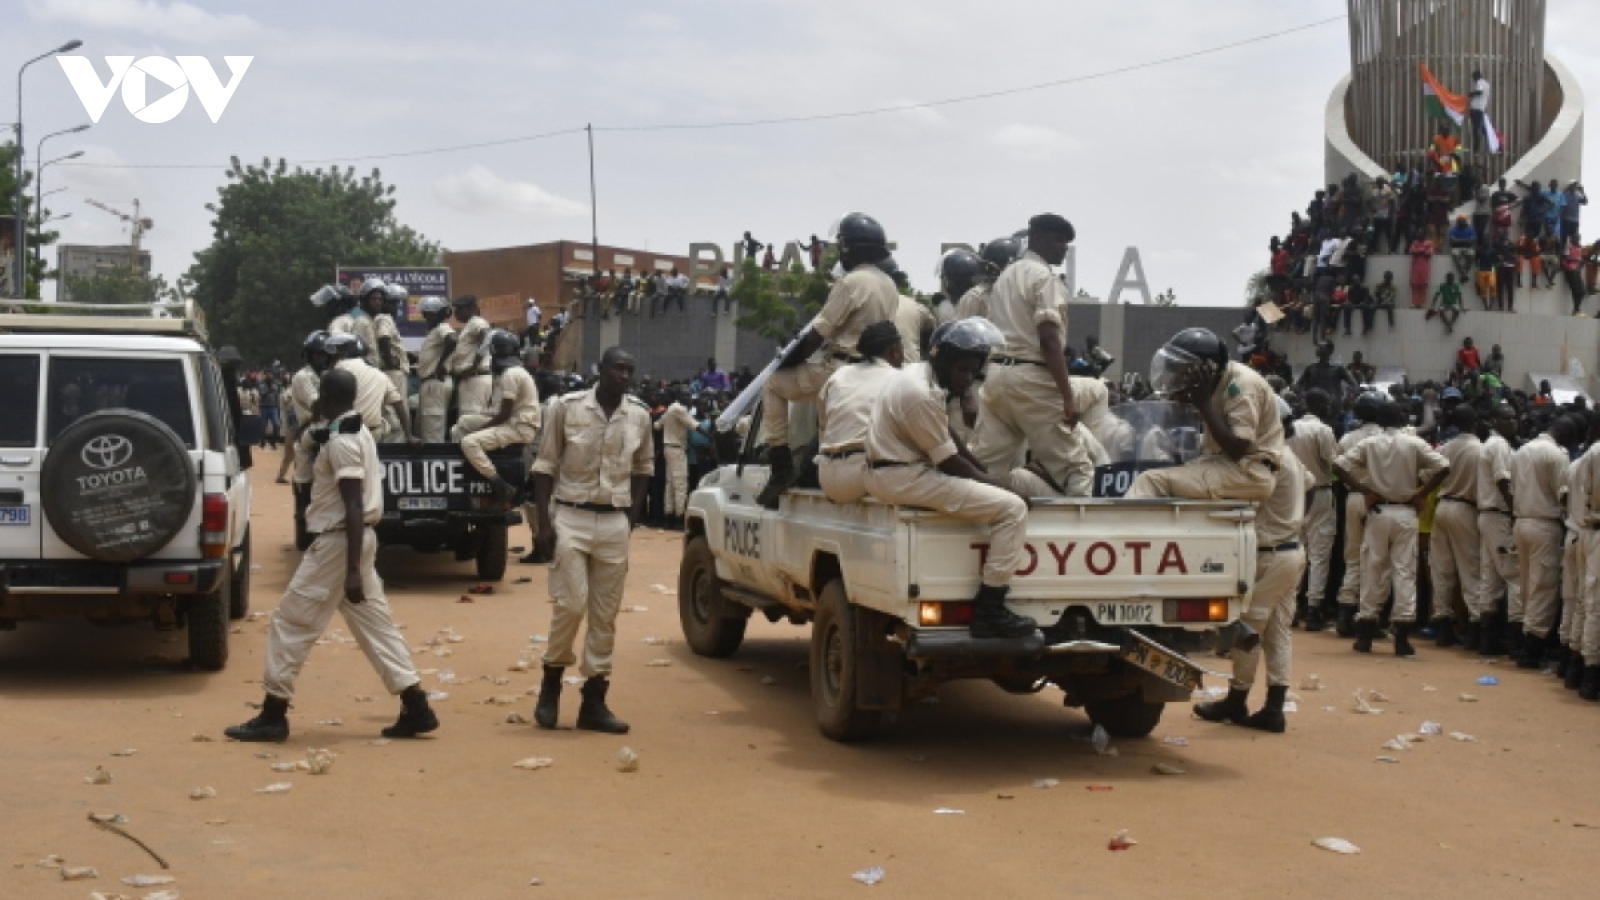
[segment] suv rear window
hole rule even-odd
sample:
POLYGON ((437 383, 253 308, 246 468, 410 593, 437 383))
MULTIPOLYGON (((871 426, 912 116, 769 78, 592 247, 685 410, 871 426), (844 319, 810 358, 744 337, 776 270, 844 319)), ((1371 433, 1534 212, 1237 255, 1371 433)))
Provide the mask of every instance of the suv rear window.
POLYGON ((31 354, 20 356, 0 356, 0 383, 9 393, 9 399, 0 403, 0 447, 12 448, 37 446, 38 409, 39 357, 31 354))
POLYGON ((105 409, 124 408, 146 413, 163 422, 191 449, 196 448, 195 431, 183 361, 179 359, 131 359, 53 356, 51 360, 48 401, 47 432, 51 442, 65 428, 83 416, 105 409))

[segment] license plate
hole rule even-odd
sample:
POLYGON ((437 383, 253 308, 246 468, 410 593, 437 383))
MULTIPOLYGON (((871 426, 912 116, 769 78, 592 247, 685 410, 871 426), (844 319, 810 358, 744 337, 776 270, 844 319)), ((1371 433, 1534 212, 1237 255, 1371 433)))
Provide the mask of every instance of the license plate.
POLYGON ((444 511, 448 509, 448 499, 440 497, 403 497, 398 499, 398 507, 400 511, 444 511))
POLYGON ((0 507, 0 526, 26 526, 31 525, 31 505, 7 505, 0 507))
POLYGON ((1130 640, 1121 653, 1122 659, 1172 684, 1194 690, 1201 688, 1204 670, 1182 657, 1154 643, 1136 632, 1128 632, 1130 640))
POLYGON ((1096 604, 1096 621, 1102 625, 1151 625, 1162 624, 1157 616, 1157 604, 1153 602, 1123 603, 1103 602, 1096 604))

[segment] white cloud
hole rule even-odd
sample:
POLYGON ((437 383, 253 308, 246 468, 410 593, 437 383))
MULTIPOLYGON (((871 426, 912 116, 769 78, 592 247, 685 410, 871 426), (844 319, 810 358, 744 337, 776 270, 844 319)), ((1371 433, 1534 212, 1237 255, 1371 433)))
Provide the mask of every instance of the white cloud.
POLYGON ((435 184, 434 195, 443 204, 458 211, 477 214, 570 217, 583 216, 589 209, 584 204, 557 196, 531 183, 511 181, 501 178, 485 166, 477 165, 446 177, 435 184))
POLYGON ((215 14, 180 0, 164 4, 155 0, 40 0, 32 5, 32 12, 41 19, 109 30, 128 31, 166 38, 197 42, 235 38, 260 32, 263 27, 249 16, 238 14, 215 14))
POLYGON ((629 20, 629 24, 633 27, 641 30, 657 32, 671 32, 680 30, 681 24, 678 18, 668 14, 656 12, 648 12, 636 16, 629 20))
POLYGON ((1015 123, 1001 128, 992 138, 995 144, 1020 159, 1038 161, 1043 160, 1078 149, 1081 145, 1078 141, 1050 127, 1015 123))

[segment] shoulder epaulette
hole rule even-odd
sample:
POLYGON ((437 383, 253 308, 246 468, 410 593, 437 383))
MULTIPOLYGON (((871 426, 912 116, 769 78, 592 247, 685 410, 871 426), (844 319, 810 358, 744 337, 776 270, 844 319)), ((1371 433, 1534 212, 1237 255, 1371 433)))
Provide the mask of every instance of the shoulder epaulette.
POLYGON ((642 400, 635 396, 631 395, 627 395, 627 400, 636 406, 647 411, 649 408, 642 400))

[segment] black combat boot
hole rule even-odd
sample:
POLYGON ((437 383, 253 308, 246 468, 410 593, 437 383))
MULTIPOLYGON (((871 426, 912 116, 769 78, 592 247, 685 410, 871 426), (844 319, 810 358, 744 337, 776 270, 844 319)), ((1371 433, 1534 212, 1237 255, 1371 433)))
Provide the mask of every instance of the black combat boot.
POLYGON ((581 688, 582 700, 577 720, 577 728, 613 734, 627 734, 631 726, 616 717, 608 708, 605 701, 609 686, 607 679, 602 676, 595 676, 588 679, 581 688))
POLYGON ((1564 682, 1572 659, 1573 654, 1569 647, 1561 645, 1556 648, 1555 653, 1557 664, 1554 674, 1564 682))
POLYGON ((440 723, 436 715, 429 705, 425 691, 418 685, 412 685, 400 694, 402 709, 399 716, 394 724, 382 730, 382 736, 388 738, 412 738, 438 729, 440 723))
POLYGON ((1395 655, 1401 657, 1411 657, 1417 654, 1409 641, 1409 636, 1414 624, 1410 622, 1395 622, 1391 625, 1393 629, 1394 651, 1395 655))
POLYGON ((1357 607, 1353 605, 1339 604, 1336 624, 1336 633, 1339 637, 1344 638, 1355 636, 1356 632, 1356 619, 1357 607))
POLYGON ((1541 668, 1543 660, 1544 638, 1530 634, 1522 633, 1520 643, 1520 651, 1516 655, 1516 662, 1517 668, 1527 670, 1537 670, 1541 668))
POLYGON ((778 510, 781 495, 793 485, 798 477, 790 447, 774 445, 768 449, 769 480, 757 498, 758 505, 770 510, 778 510))
POLYGON ((1435 646, 1442 649, 1454 647, 1459 643, 1456 630, 1456 622, 1452 617, 1433 619, 1432 626, 1435 632, 1435 646))
POLYGON ((1495 657, 1504 653, 1503 637, 1504 633, 1504 622, 1496 615, 1492 614, 1481 621, 1481 641, 1478 652, 1484 657, 1495 657))
POLYGON ((1372 644, 1377 632, 1377 622, 1373 620, 1355 620, 1354 628, 1357 638, 1352 646, 1355 651, 1361 653, 1372 653, 1372 644))
POLYGON ((1505 654, 1515 660, 1522 656, 1523 648, 1525 642, 1524 627, 1522 623, 1508 623, 1505 627, 1502 638, 1505 654))
POLYGON ((1482 623, 1478 621, 1469 621, 1461 641, 1461 648, 1471 653, 1480 652, 1482 641, 1482 623))
POLYGON ((1296 601, 1295 609, 1291 623, 1291 628, 1301 626, 1305 623, 1308 613, 1308 606, 1307 599, 1303 596, 1299 596, 1296 601))
POLYGON ((1578 694, 1581 699, 1588 701, 1600 701, 1600 665, 1586 665, 1583 669, 1582 679, 1578 694))
POLYGON ((558 721, 560 697, 562 692, 564 667, 543 666, 543 678, 534 712, 534 719, 539 728, 554 729, 558 721))
POLYGON ((974 600, 974 615, 968 631, 975 638, 1022 638, 1034 634, 1038 625, 1033 619, 1012 613, 1004 604, 1009 588, 986 586, 981 587, 974 600))
POLYGON ((286 715, 289 705, 289 701, 266 694, 263 701, 260 713, 248 722, 226 728, 223 734, 230 739, 243 742, 281 742, 286 741, 290 733, 286 715))
POLYGON ((1244 725, 1250 717, 1247 701, 1250 690, 1230 687, 1225 699, 1195 704, 1193 708, 1194 715, 1206 721, 1219 723, 1225 721, 1244 725))
POLYGON ((1321 606, 1309 606, 1304 623, 1304 631, 1308 633, 1321 632, 1327 628, 1327 622, 1321 606))
POLYGON ((1260 710, 1250 716, 1241 724, 1254 729, 1274 733, 1284 733, 1286 729, 1286 720, 1283 709, 1288 689, 1287 685, 1268 685, 1266 701, 1260 710))
POLYGON ((1569 652, 1567 667, 1564 680, 1564 687, 1569 690, 1577 690, 1581 687, 1585 668, 1585 659, 1580 653, 1574 650, 1569 652))

